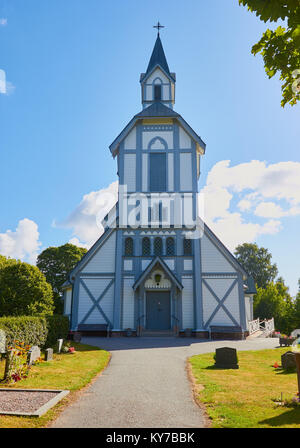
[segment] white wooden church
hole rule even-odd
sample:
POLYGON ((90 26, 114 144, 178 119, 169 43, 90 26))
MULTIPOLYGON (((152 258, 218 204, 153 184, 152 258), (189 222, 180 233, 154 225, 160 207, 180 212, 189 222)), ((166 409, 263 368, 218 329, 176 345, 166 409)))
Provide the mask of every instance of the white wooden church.
POLYGON ((176 74, 170 71, 161 42, 159 33, 146 71, 140 77, 143 110, 135 115, 110 146, 111 155, 117 160, 120 196, 117 204, 103 223, 106 230, 69 275, 64 287, 64 313, 70 317, 71 330, 94 334, 109 330, 111 336, 132 335, 192 335, 199 338, 244 338, 248 331, 248 322, 253 319, 252 305, 255 286, 252 279, 212 231, 202 221, 199 229, 197 199, 201 157, 205 154, 205 143, 180 115, 174 111, 176 74), (193 221, 187 223, 184 218, 188 212, 193 221))

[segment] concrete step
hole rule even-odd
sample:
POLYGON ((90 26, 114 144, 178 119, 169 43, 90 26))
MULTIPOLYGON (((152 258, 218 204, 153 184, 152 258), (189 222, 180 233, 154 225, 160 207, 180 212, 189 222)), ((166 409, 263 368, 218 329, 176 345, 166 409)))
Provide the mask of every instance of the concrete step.
POLYGON ((174 336, 174 331, 172 330, 156 330, 158 331, 152 330, 144 330, 142 333, 142 337, 170 337, 174 336))

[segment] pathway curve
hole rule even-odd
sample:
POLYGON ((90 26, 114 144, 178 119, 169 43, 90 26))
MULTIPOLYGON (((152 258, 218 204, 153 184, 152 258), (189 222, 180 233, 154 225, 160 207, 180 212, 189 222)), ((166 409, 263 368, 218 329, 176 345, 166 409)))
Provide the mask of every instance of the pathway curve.
POLYGON ((221 346, 235 347, 239 350, 254 350, 268 348, 273 348, 278 345, 278 339, 272 338, 265 339, 261 338, 244 341, 219 341, 199 342, 195 339, 179 338, 102 338, 90 337, 82 339, 83 343, 98 346, 111 352, 112 357, 109 365, 91 386, 85 389, 79 399, 63 411, 51 427, 59 428, 115 428, 147 427, 164 428, 184 428, 203 427, 203 417, 200 408, 195 404, 186 371, 186 358, 195 354, 211 352, 221 346))

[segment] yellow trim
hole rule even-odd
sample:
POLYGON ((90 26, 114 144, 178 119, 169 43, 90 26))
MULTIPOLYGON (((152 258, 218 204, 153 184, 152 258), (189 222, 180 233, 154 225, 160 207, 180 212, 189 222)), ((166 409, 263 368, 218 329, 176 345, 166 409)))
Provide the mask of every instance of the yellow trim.
POLYGON ((173 124, 173 119, 163 118, 157 119, 143 119, 143 125, 148 125, 165 124, 173 124))

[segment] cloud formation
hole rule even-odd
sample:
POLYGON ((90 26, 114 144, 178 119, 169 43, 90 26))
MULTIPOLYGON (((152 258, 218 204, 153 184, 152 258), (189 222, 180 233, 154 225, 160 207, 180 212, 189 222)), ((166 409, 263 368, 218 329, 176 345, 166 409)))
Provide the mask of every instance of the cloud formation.
POLYGON ((9 257, 23 260, 34 264, 40 249, 41 243, 39 242, 39 238, 38 225, 33 221, 26 218, 19 221, 18 225, 15 231, 8 230, 4 233, 0 233, 0 254, 9 257))
POLYGON ((63 221, 58 223, 54 223, 54 227, 72 228, 73 237, 69 242, 79 246, 88 248, 100 237, 104 230, 101 221, 116 203, 118 194, 118 181, 111 183, 107 188, 86 194, 80 203, 70 215, 63 221))
POLYGON ((0 26, 6 26, 7 24, 7 18, 0 18, 0 26))
POLYGON ((15 86, 10 82, 6 80, 6 74, 4 70, 2 69, 0 69, 0 94, 9 95, 15 90, 15 86))
POLYGON ((246 163, 230 166, 230 160, 222 160, 215 165, 208 174, 206 184, 201 192, 204 196, 204 220, 232 251, 239 243, 255 241, 261 235, 278 233, 283 227, 280 218, 284 217, 300 215, 300 162, 281 162, 268 165, 264 162, 255 160, 246 163))

